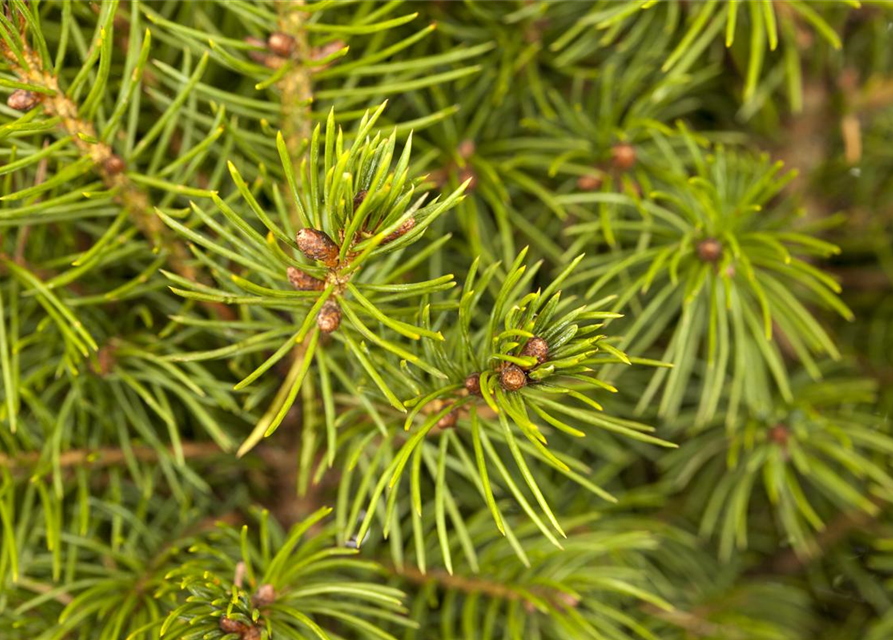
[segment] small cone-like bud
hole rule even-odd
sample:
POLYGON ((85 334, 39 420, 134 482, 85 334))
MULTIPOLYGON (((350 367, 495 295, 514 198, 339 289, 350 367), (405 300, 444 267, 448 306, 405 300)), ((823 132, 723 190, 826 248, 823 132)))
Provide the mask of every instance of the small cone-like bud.
POLYGON ((635 147, 627 143, 621 143, 613 147, 611 151, 612 160, 612 164, 614 168, 620 171, 625 171, 631 169, 635 164, 637 160, 637 153, 635 147))
POLYGON ((270 605, 275 601, 276 595, 274 587, 270 584, 262 584, 258 589, 252 599, 252 604, 258 608, 270 605))
POLYGON ((94 373, 102 377, 106 376, 113 370, 116 365, 115 348, 112 344, 106 344, 99 349, 96 356, 96 363, 91 362, 90 366, 94 373))
POLYGON ((464 385, 469 394, 479 396, 481 396, 480 373, 471 373, 465 380, 464 385))
POLYGON ((291 284, 296 290, 303 291, 321 291, 326 287, 324 282, 294 267, 287 267, 287 276, 291 284))
POLYGON ((785 445, 790 437, 790 433, 785 424, 776 424, 770 429, 769 436, 772 442, 781 445, 785 445))
POLYGON ((271 52, 280 57, 284 58, 288 58, 293 55, 295 48, 295 39, 284 33, 277 32, 270 35, 267 41, 267 45, 271 52))
MULTIPOLYGON (((312 60, 317 61, 321 60, 341 50, 346 46, 344 41, 340 40, 336 40, 319 47, 313 48, 310 56, 312 60)), ((329 65, 320 66, 313 67, 313 71, 317 71, 327 67, 329 65)))
POLYGON ((339 306, 336 302, 330 300, 323 305, 317 316, 317 324, 320 330, 324 333, 331 333, 338 329, 341 323, 342 313, 339 306))
POLYGON ((459 416, 457 411, 451 411, 439 419, 436 425, 439 429, 444 430, 449 429, 455 427, 458 421, 459 416))
POLYGON ((711 238, 707 238, 698 243, 696 250, 699 257, 703 262, 714 263, 718 261, 722 255, 722 245, 717 239, 711 238))
POLYGON ((398 229, 384 238, 382 245, 392 242, 409 232, 415 226, 416 222, 414 217, 410 217, 403 222, 398 228, 398 229))
POLYGON ((594 191, 600 189, 603 183, 601 176, 587 175, 578 177, 577 186, 581 191, 594 191))
POLYGON ((37 105, 39 101, 38 95, 30 91, 22 89, 18 89, 11 94, 7 99, 7 105, 12 109, 23 112, 28 111, 37 105))
POLYGON ((476 174, 471 166, 467 166, 461 170, 459 174, 459 180, 460 184, 470 180, 466 189, 469 192, 473 191, 476 187, 478 179, 476 174))
MULTIPOLYGON (((256 62, 266 65, 268 57, 267 51, 253 50, 248 50, 247 55, 256 62)), ((243 39, 246 43, 258 47, 267 48, 267 43, 263 40, 256 37, 250 36, 243 39)))
POLYGON ((528 340, 521 352, 521 356, 535 357, 537 361, 537 364, 542 364, 548 359, 549 353, 549 346, 545 339, 535 336, 528 340))
POLYGON ((353 207, 354 211, 358 210, 367 196, 368 192, 367 190, 360 190, 355 196, 353 200, 353 207))
POLYGON ((297 232, 296 240, 298 247, 304 255, 310 259, 322 262, 329 267, 333 267, 338 264, 339 256, 339 248, 331 238, 324 232, 309 228, 304 228, 297 232))
POLYGON ((570 608, 577 608, 580 603, 580 599, 573 595, 566 593, 562 592, 558 594, 558 598, 559 602, 565 605, 570 608))
POLYGON ((123 172, 126 168, 126 164, 120 156, 113 154, 104 160, 103 167, 106 173, 111 176, 117 175, 123 172))
POLYGON ((243 635, 248 628, 244 623, 225 617, 221 617, 219 623, 220 630, 227 634, 232 633, 236 633, 243 635))
POLYGON ((460 157, 466 160, 471 157, 475 153, 476 147, 475 142, 470 139, 464 139, 460 144, 458 148, 458 153, 460 157))
POLYGON ((252 626, 247 628, 242 633, 241 640, 261 640, 261 634, 260 627, 252 626))
POLYGON ((513 364, 509 364, 500 372, 500 384, 505 391, 516 391, 522 388, 527 384, 527 380, 525 372, 519 367, 513 364))

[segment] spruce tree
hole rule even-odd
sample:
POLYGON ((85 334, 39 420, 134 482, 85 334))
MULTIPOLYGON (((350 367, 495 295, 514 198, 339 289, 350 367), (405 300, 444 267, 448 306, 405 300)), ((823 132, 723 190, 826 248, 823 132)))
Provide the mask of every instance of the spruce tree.
POLYGON ((605 0, 573 1, 1 0, 0 22, 0 636, 3 640, 298 639, 888 640, 893 637, 893 435, 888 415, 893 405, 893 155, 893 7, 887 2, 605 0))

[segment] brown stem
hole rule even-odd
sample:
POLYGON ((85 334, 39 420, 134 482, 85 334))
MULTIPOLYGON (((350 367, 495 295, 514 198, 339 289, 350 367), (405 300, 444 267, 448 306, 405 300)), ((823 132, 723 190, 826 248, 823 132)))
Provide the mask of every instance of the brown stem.
MULTIPOLYGON (((59 587, 55 584, 47 584, 33 580, 27 577, 20 576, 16 584, 20 587, 29 591, 43 595, 51 593, 59 587)), ((63 605, 67 605, 71 603, 74 597, 64 592, 54 594, 53 599, 63 605)))
MULTIPOLYGON (((306 63, 311 57, 311 52, 303 25, 304 16, 301 10, 304 0, 280 0, 277 4, 280 31, 293 39, 295 43, 292 62, 294 66, 282 79, 279 84, 281 93, 282 127, 283 136, 293 165, 298 166, 301 160, 300 153, 303 140, 309 139, 311 132, 310 103, 312 99, 311 75, 306 63)), ((298 222, 295 206, 291 203, 293 224, 297 229, 301 226, 298 222)))
MULTIPOLYGON (((114 165, 120 161, 107 143, 101 141, 93 143, 87 141, 97 139, 94 123, 80 118, 77 105, 65 95, 54 75, 43 68, 41 59, 35 52, 26 46, 24 52, 25 66, 21 66, 15 57, 5 52, 14 72, 20 81, 43 87, 51 91, 52 95, 43 96, 41 104, 47 115, 60 118, 59 127, 69 136, 82 157, 87 157, 92 160, 94 169, 100 176, 106 188, 114 191, 118 202, 130 215, 131 220, 144 236, 157 248, 169 253, 171 268, 182 276, 194 281, 199 280, 199 275, 191 263, 189 250, 153 211, 147 193, 114 165)), ((209 303, 205 305, 214 309, 221 318, 234 318, 234 312, 225 305, 217 303, 209 303)))
POLYGON ((492 598, 507 600, 520 600, 524 599, 521 593, 513 590, 510 586, 500 583, 490 581, 482 578, 453 575, 441 570, 435 570, 424 573, 413 567, 395 568, 390 569, 394 574, 408 581, 418 585, 423 585, 434 582, 447 589, 459 591, 466 593, 480 593, 492 598))
POLYGON ((744 636, 737 630, 713 623, 687 611, 680 610, 666 611, 648 603, 641 608, 647 613, 685 631, 692 636, 699 637, 722 638, 726 640, 743 640, 744 636))
POLYGON ((395 576, 417 585, 425 585, 433 582, 444 588, 469 594, 479 593, 491 598, 522 602, 528 611, 533 611, 539 606, 537 601, 526 594, 529 593, 557 608, 574 608, 579 604, 577 598, 554 588, 538 587, 522 590, 506 584, 479 577, 470 577, 450 574, 442 570, 434 570, 424 573, 413 567, 408 566, 402 568, 390 567, 386 569, 395 576))
MULTIPOLYGON (((59 458, 59 466, 64 468, 87 464, 95 468, 101 468, 123 464, 127 458, 121 448, 106 447, 94 449, 74 449, 62 452, 59 458)), ((0 453, 0 467, 9 469, 14 472, 30 471, 33 466, 39 462, 42 456, 42 452, 37 451, 20 454, 16 456, 11 456, 0 453)), ((184 458, 191 459, 208 457, 224 453, 214 442, 187 442, 182 444, 182 450, 184 458)), ((158 459, 158 450, 147 446, 136 446, 131 449, 132 457, 142 461, 154 461, 158 459)))

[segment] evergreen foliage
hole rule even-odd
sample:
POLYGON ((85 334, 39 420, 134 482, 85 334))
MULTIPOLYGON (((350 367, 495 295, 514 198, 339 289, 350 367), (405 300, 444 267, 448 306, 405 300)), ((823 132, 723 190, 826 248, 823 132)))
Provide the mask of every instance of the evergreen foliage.
POLYGON ((877 2, 747 1, 440 2, 1 0, 0 22, 0 638, 15 640, 398 638, 660 640, 885 640, 893 635, 893 435, 888 415, 893 405, 893 166, 888 146, 893 127, 893 5, 877 2))

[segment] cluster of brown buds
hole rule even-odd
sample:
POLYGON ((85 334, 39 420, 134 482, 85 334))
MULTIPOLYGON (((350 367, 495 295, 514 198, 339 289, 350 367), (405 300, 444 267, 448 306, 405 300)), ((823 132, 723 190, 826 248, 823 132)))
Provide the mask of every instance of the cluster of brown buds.
MULTIPOLYGON (((297 232, 296 241, 298 248, 308 259, 320 262, 330 269, 336 268, 339 264, 339 247, 327 234, 321 231, 309 228, 303 228, 297 232)), ((329 300, 324 303, 317 316, 317 325, 322 333, 331 333, 339 328, 342 317, 341 309, 336 301, 329 300)), ((326 283, 294 267, 288 267, 287 276, 291 284, 296 290, 305 291, 323 291, 326 283)))
POLYGON ((240 640, 260 640, 261 636, 261 632, 259 628, 224 616, 220 618, 219 625, 220 630, 227 634, 237 634, 240 640))
MULTIPOLYGON (((535 366, 542 364, 548 360, 549 350, 547 342, 538 336, 530 338, 521 351, 521 356, 528 356, 536 358, 536 364, 524 367, 509 363, 503 363, 498 369, 501 387, 506 391, 516 391, 524 387, 528 384, 527 372, 535 366)), ((438 420, 435 426, 440 431, 455 428, 464 408, 450 410, 438 420)), ((480 380, 481 374, 476 372, 468 375, 464 382, 464 388, 466 393, 471 396, 481 397, 482 393, 480 380)), ((425 413, 429 415, 443 411, 454 404, 453 400, 447 399, 435 399, 428 403, 424 409, 425 413)))
MULTIPOLYGON (((247 624, 228 617, 224 616, 220 618, 218 625, 220 630, 227 634, 237 634, 241 640, 260 640, 261 636, 261 631, 260 627, 253 624, 247 624)), ((270 584, 261 584, 251 599, 252 606, 259 609, 270 605, 274 603, 276 598, 276 593, 274 587, 270 584)), ((238 585, 241 581, 240 572, 245 570, 241 562, 241 567, 237 567, 236 582, 238 585)))
POLYGON ((521 357, 533 357, 536 361, 535 365, 523 366, 508 363, 503 366, 500 372, 500 384, 505 391, 516 391, 526 386, 528 382, 527 373, 532 367, 540 365, 547 361, 549 356, 549 347, 547 341, 538 336, 533 336, 527 342, 520 352, 521 357))
MULTIPOLYGON (((342 264, 340 258, 340 248, 331 237, 322 231, 310 228, 303 228, 296 233, 296 243, 300 251, 309 259, 324 264, 333 274, 342 264)), ((342 312, 336 300, 329 300, 324 303, 317 316, 317 325, 322 333, 331 333, 339 328, 342 318, 342 312)), ((295 267, 287 267, 286 274, 291 285, 298 291, 323 291, 326 287, 326 282, 310 275, 295 267)), ((409 217, 393 232, 383 239, 382 244, 386 244, 400 238, 415 227, 416 221, 414 217, 409 217)), ((354 198, 354 207, 358 209, 367 193, 361 190, 354 198)))
MULTIPOLYGON (((538 336, 533 336, 527 342, 520 352, 520 356, 533 357, 536 361, 535 365, 523 367, 512 363, 504 363, 499 369, 499 378, 501 387, 506 391, 517 391, 524 387, 528 384, 527 372, 534 366, 540 365, 547 361, 549 356, 549 347, 547 341, 538 336)), ((481 396, 480 373, 471 373, 464 382, 465 390, 471 395, 481 396)))

